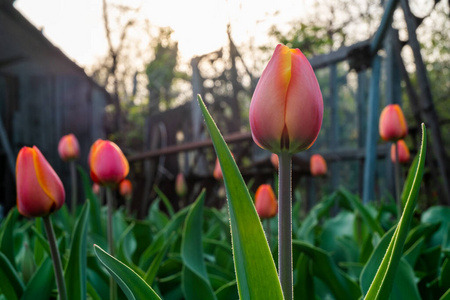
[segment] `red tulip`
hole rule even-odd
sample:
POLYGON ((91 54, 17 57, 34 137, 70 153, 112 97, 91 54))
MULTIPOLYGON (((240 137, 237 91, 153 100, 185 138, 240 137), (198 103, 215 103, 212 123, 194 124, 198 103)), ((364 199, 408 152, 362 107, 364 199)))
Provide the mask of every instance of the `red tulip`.
POLYGON ((175 186, 175 190, 177 194, 179 197, 183 197, 186 196, 187 192, 187 188, 185 180, 183 173, 178 173, 176 177, 175 186))
POLYGON ((327 165, 325 159, 319 154, 315 154, 311 156, 310 161, 310 171, 313 176, 321 176, 326 175, 327 171, 327 165))
POLYGON ((17 203, 18 209, 21 214, 28 217, 41 217, 46 216, 55 211, 61 208, 65 200, 65 193, 63 185, 60 179, 48 162, 36 146, 31 147, 23 147, 18 154, 16 164, 16 175, 17 203))
POLYGON ((323 112, 323 102, 320 88, 313 70, 307 59, 299 49, 290 49, 283 45, 278 45, 271 59, 263 72, 253 95, 250 106, 249 118, 253 139, 260 147, 275 153, 286 151, 294 153, 308 149, 315 141, 321 128, 323 112))
MULTIPOLYGON (((404 140, 400 140, 395 143, 397 143, 399 162, 402 163, 408 163, 410 160, 410 153, 409 149, 404 140)), ((395 147, 393 143, 391 146, 391 160, 394 164, 396 160, 396 158, 395 147)))
POLYGON ((258 214, 261 219, 270 218, 274 217, 278 211, 278 204, 274 192, 272 188, 269 184, 263 184, 258 187, 255 196, 255 207, 258 214))
POLYGON ((80 153, 79 144, 77 139, 74 134, 70 134, 63 136, 60 140, 58 146, 58 152, 60 156, 63 161, 68 161, 76 159, 79 157, 79 151, 80 153))
POLYGON ((125 179, 121 181, 119 185, 119 191, 120 195, 126 198, 129 197, 131 197, 132 193, 132 184, 130 180, 126 179, 125 179))
POLYGON ((395 104, 390 104, 385 107, 382 112, 380 116, 379 125, 379 129, 380 135, 384 141, 396 141, 403 138, 407 135, 408 131, 406 120, 402 111, 399 105, 395 104))
POLYGON ((90 168, 90 174, 93 181, 101 185, 117 185, 128 175, 129 169, 129 163, 119 147, 111 141, 98 139, 91 147, 88 160, 90 168))
POLYGON ((270 159, 271 162, 274 168, 278 170, 279 166, 279 159, 277 154, 273 153, 272 152, 270 159))

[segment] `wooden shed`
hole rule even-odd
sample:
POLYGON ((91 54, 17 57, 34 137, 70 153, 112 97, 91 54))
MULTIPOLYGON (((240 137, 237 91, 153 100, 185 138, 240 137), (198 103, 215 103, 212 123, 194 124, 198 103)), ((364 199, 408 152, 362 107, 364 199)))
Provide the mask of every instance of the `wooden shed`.
POLYGON ((93 141, 104 136, 103 120, 104 108, 109 100, 109 94, 92 80, 81 68, 56 47, 36 28, 14 8, 11 0, 0 0, 0 165, 0 204, 7 209, 15 204, 15 162, 16 156, 21 147, 36 145, 61 177, 66 189, 66 194, 70 195, 69 167, 58 157, 57 148, 60 137, 73 132, 80 142, 81 154, 79 164, 86 166, 89 148, 93 141))

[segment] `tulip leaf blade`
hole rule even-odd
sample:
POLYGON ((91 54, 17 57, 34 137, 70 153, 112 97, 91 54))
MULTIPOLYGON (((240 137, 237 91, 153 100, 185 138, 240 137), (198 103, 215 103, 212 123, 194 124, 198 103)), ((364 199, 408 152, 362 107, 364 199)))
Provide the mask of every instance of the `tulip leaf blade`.
POLYGON ((7 257, 0 251, 0 280, 1 284, 0 288, 2 293, 5 295, 6 299, 10 299, 12 300, 16 299, 20 299, 24 291, 25 287, 24 283, 22 282, 13 266, 7 257))
POLYGON ((224 178, 225 187, 227 192, 227 200, 228 204, 231 229, 233 256, 237 282, 240 299, 283 299, 283 295, 275 266, 261 223, 246 185, 229 149, 200 96, 198 96, 198 101, 217 154, 224 178))
POLYGON ((86 299, 87 288, 86 284, 87 254, 87 229, 88 213, 90 209, 90 199, 84 205, 75 225, 73 237, 72 238, 69 257, 64 274, 67 290, 67 294, 70 300, 74 299, 86 299))
POLYGON ((55 283, 54 273, 53 268, 52 260, 48 257, 41 265, 31 278, 21 299, 22 300, 35 300, 37 294, 42 299, 51 299, 52 290, 55 283))
POLYGON ((152 300, 162 300, 156 293, 139 275, 126 265, 109 254, 97 245, 94 245, 94 251, 96 255, 99 260, 106 268, 120 287, 128 299, 131 300, 147 299, 152 300))
POLYGON ((366 300, 373 300, 388 299, 391 293, 397 271, 403 251, 404 244, 408 233, 412 217, 416 204, 418 194, 424 170, 426 152, 427 138, 425 125, 422 123, 422 142, 419 153, 418 164, 412 166, 409 172, 413 172, 415 176, 408 176, 408 180, 412 180, 412 183, 406 181, 405 185, 411 186, 409 192, 402 194, 408 198, 404 201, 405 205, 402 215, 392 237, 382 260, 369 288, 365 297, 366 300))
POLYGON ((214 292, 209 281, 204 260, 202 237, 203 209, 205 196, 205 191, 203 190, 198 198, 191 207, 186 218, 185 225, 183 232, 183 237, 181 245, 181 255, 184 265, 182 273, 182 282, 184 294, 187 300, 202 299, 216 299, 214 292))
POLYGON ((9 213, 6 218, 2 225, 0 232, 0 251, 4 253, 4 254, 9 260, 11 264, 15 267, 14 241, 13 234, 14 229, 14 225, 18 216, 17 208, 13 208, 9 213))

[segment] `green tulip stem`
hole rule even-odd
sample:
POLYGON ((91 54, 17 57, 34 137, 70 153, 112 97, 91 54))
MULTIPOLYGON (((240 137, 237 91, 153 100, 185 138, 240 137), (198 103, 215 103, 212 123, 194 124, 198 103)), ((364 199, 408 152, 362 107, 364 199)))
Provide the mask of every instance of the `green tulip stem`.
MULTIPOLYGON (((111 187, 107 187, 106 189, 107 207, 107 235, 109 251, 111 256, 114 256, 115 252, 114 246, 113 229, 113 219, 112 221, 113 213, 113 209, 114 197, 113 192, 111 187)), ((117 289, 116 285, 112 276, 110 276, 110 299, 113 300, 117 299, 117 289)))
POLYGON ((395 176, 395 190, 396 194, 397 214, 399 220, 402 214, 402 202, 400 194, 400 172, 399 153, 398 146, 397 142, 394 142, 395 158, 394 168, 395 176))
POLYGON ((279 277, 285 300, 293 300, 292 257, 292 209, 291 186, 291 155, 287 152, 281 152, 279 155, 279 195, 278 199, 279 203, 278 228, 278 240, 279 250, 278 257, 279 277))
POLYGON ((49 244, 56 280, 59 297, 60 300, 67 300, 67 295, 60 256, 56 241, 56 239, 52 223, 50 216, 49 215, 43 217, 44 224, 47 237, 49 244))
POLYGON ((75 216, 76 215, 77 199, 77 188, 76 167, 76 163, 73 159, 71 162, 70 160, 70 169, 72 190, 71 207, 72 214, 75 216))

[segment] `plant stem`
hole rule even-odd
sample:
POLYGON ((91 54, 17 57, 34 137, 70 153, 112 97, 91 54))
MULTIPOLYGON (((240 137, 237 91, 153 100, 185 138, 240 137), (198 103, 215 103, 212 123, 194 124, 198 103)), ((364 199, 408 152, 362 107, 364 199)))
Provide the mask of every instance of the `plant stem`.
POLYGON ((70 166, 71 180, 72 190, 71 207, 72 213, 75 217, 76 213, 77 201, 77 187, 76 168, 76 164, 74 160, 70 161, 70 166))
MULTIPOLYGON (((108 245, 109 251, 111 256, 114 256, 115 252, 114 246, 113 229, 113 222, 112 218, 113 214, 113 209, 114 197, 112 189, 109 187, 106 188, 107 208, 107 233, 108 245)), ((114 300, 117 299, 117 287, 112 276, 110 276, 110 300, 114 300)))
POLYGON ((399 220, 402 214, 402 203, 400 191, 400 170, 399 155, 398 146, 397 142, 394 142, 395 156, 394 170, 395 174, 395 186, 397 206, 398 215, 397 215, 399 220))
POLYGON ((287 152, 281 152, 279 155, 279 194, 278 201, 279 199, 278 232, 278 240, 279 254, 278 258, 279 276, 280 281, 285 300, 293 300, 293 294, 292 263, 292 208, 291 185, 291 155, 287 152))
POLYGON ((61 261, 58 248, 56 243, 56 239, 52 223, 50 216, 44 216, 43 219, 46 233, 50 248, 51 253, 51 257, 53 262, 54 271, 60 300, 67 300, 67 295, 65 283, 63 273, 61 261))

